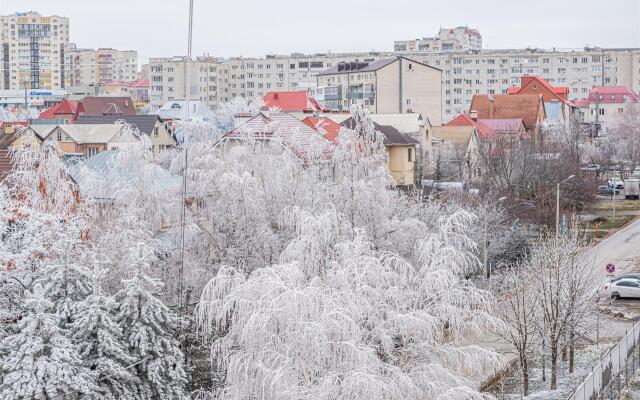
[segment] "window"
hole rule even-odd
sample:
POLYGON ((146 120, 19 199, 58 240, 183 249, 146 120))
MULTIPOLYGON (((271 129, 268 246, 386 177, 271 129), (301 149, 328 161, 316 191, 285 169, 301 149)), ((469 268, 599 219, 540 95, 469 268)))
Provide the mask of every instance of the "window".
POLYGON ((598 114, 601 115, 605 115, 605 109, 603 108, 599 108, 598 114))
POLYGON ((97 151, 98 149, 94 147, 90 147, 86 150, 88 150, 87 155, 88 153, 88 157, 91 157, 96 155, 98 151, 97 151))
POLYGON ((153 134, 156 138, 157 137, 159 133, 158 132, 158 127, 154 127, 153 130, 153 134))
POLYGON ((321 61, 315 61, 310 63, 311 68, 323 68, 323 62, 321 61))
POLYGON ((61 131, 59 130, 57 133, 57 141, 60 142, 63 140, 63 135, 61 131))
POLYGON ((413 161, 413 157, 412 150, 414 149, 410 148, 408 150, 408 161, 411 162, 413 161))
POLYGON ((299 68, 309 68, 309 62, 299 62, 298 65, 299 68))

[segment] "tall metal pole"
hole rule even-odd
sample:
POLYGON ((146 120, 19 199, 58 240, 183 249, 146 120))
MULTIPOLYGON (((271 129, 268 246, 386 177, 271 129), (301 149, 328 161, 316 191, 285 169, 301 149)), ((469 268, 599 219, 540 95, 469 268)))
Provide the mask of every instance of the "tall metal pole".
POLYGON ((487 243, 487 211, 486 209, 484 213, 483 234, 483 262, 485 274, 486 279, 487 278, 491 277, 490 276, 488 268, 488 264, 487 243))
POLYGON ((560 201, 560 182, 557 183, 556 198, 556 224, 555 235, 556 241, 559 237, 559 217, 560 211, 559 213, 560 201))

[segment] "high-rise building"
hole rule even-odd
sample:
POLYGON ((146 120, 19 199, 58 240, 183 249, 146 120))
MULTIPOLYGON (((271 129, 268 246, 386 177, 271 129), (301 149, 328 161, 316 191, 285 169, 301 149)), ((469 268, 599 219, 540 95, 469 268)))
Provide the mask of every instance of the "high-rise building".
POLYGON ((51 16, 43 16, 35 12, 24 12, 4 16, 0 16, 0 54, 2 61, 2 73, 0 73, 0 88, 5 89, 64 89, 66 84, 68 71, 65 64, 69 39, 69 19, 55 15, 51 16))
POLYGON ((100 86, 112 81, 129 81, 137 79, 138 75, 137 55, 137 51, 131 50, 118 50, 109 48, 89 49, 76 48, 75 44, 70 44, 68 52, 69 80, 69 86, 100 86))
POLYGON ((436 37, 425 37, 420 39, 399 41, 394 41, 394 51, 421 51, 440 52, 453 51, 478 50, 482 50, 482 37, 478 30, 465 27, 457 27, 455 28, 441 28, 436 37))

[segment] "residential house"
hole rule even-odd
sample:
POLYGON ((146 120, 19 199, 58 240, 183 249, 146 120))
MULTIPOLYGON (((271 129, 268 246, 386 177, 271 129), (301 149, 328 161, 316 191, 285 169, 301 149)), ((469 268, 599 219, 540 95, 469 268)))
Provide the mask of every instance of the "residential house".
POLYGON ((136 111, 134 103, 130 97, 117 97, 95 96, 86 96, 79 102, 74 120, 82 116, 91 116, 114 115, 127 116, 136 115, 136 111))
POLYGON ((525 75, 520 78, 520 87, 508 87, 508 94, 513 95, 529 94, 532 95, 541 95, 544 103, 547 121, 564 123, 568 128, 572 118, 576 117, 576 106, 568 99, 569 91, 569 87, 565 86, 553 86, 543 78, 535 75, 525 75))
POLYGON ((605 130, 614 124, 617 118, 627 110, 631 104, 637 104, 640 100, 640 96, 628 88, 623 86, 603 86, 592 88, 587 99, 574 101, 580 112, 580 119, 585 124, 588 129, 593 129, 596 133, 603 129, 605 130))
POLYGON ((38 119, 49 120, 63 120, 67 122, 71 122, 75 117, 77 111, 78 103, 74 101, 66 99, 63 99, 60 103, 52 107, 41 112, 38 119))
POLYGON ((81 154, 85 159, 107 150, 112 150, 123 149, 131 146, 139 140, 137 138, 123 133, 121 124, 74 124, 72 125, 43 126, 49 130, 44 137, 45 140, 52 140, 56 141, 63 152, 69 154, 81 154))
POLYGON ((115 96, 130 96, 134 102, 134 105, 137 110, 141 109, 150 102, 149 93, 150 83, 148 79, 139 79, 135 80, 118 80, 108 81, 102 84, 102 87, 106 95, 115 96))
MULTIPOLYGON (((483 172, 480 164, 481 148, 482 143, 487 143, 506 138, 510 141, 499 146, 503 149, 511 145, 511 140, 519 140, 526 139, 530 137, 521 118, 503 119, 478 119, 476 113, 470 114, 460 114, 444 126, 432 128, 433 150, 431 154, 431 159, 455 164, 454 169, 462 181, 473 181, 479 179, 483 172), (448 153, 443 157, 442 151, 448 153)), ((492 157, 497 155, 491 153, 492 157)))
POLYGON ((322 104, 329 109, 341 111, 348 110, 355 105, 361 105, 374 114, 391 113, 417 113, 430 120, 435 125, 441 125, 442 107, 442 70, 403 56, 397 56, 369 62, 340 62, 317 75, 317 86, 323 89, 323 95, 322 104))
POLYGON ((0 126, 0 150, 12 149, 23 145, 40 144, 44 141, 42 139, 35 130, 28 126, 26 122, 3 122, 0 126), (29 132, 34 134, 32 136, 28 134, 29 132))
POLYGON ((477 115, 477 118, 482 120, 489 119, 521 119, 527 132, 534 137, 539 137, 541 127, 546 117, 546 113, 542 95, 532 94, 518 94, 516 95, 474 95, 470 107, 470 113, 477 115))
MULTIPOLYGON (((383 142, 388 156, 387 165, 390 174, 397 186, 411 186, 415 184, 416 178, 416 150, 419 144, 417 140, 393 127, 388 125, 383 125, 373 122, 374 129, 382 134, 384 138, 383 142)), ((355 129, 356 121, 352 118, 348 118, 341 125, 349 129, 355 129)))
POLYGON ((334 148, 333 143, 308 125, 291 115, 284 112, 264 110, 239 125, 223 136, 217 146, 231 146, 241 144, 248 137, 267 143, 279 143, 287 149, 296 157, 306 164, 319 160, 325 160, 332 155, 334 148))
POLYGON ((158 154, 159 152, 177 145, 177 141, 173 134, 173 130, 170 124, 165 123, 156 115, 138 115, 128 116, 105 115, 101 116, 82 116, 75 121, 75 125, 84 125, 88 124, 92 125, 103 124, 112 125, 121 121, 132 125, 142 133, 148 135, 151 141, 154 154, 158 154))

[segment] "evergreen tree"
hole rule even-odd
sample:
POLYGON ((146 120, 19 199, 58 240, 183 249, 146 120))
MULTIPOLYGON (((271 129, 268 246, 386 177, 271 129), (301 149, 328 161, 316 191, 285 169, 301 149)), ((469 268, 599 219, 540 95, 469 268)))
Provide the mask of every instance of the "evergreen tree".
POLYGON ((135 277, 124 281, 125 287, 116 294, 117 312, 117 320, 123 330, 125 340, 128 344, 130 352, 138 364, 134 367, 140 382, 140 393, 143 398, 166 400, 183 398, 185 392, 186 374, 184 368, 184 358, 177 339, 177 334, 179 319, 155 294, 162 286, 162 282, 157 279, 146 276, 140 266, 135 277))
POLYGON ((65 260, 60 264, 53 264, 45 267, 44 272, 39 281, 43 284, 45 296, 53 302, 55 312, 58 316, 61 327, 66 328, 74 319, 77 312, 78 305, 90 295, 92 291, 92 283, 89 270, 85 267, 75 263, 69 262, 68 255, 65 254, 65 260))
POLYGON ((32 292, 26 292, 25 304, 26 314, 18 323, 18 332, 5 338, 0 347, 3 374, 0 389, 0 399, 5 400, 28 399, 62 399, 77 398, 84 394, 89 395, 95 391, 95 374, 83 366, 79 355, 73 343, 65 336, 66 332, 58 326, 57 315, 50 312, 54 304, 44 297, 44 289, 37 283, 32 292))
POLYGON ((136 391, 139 383, 130 366, 135 363, 135 358, 129 354, 127 345, 123 340, 121 327, 114 321, 113 313, 115 306, 113 298, 104 295, 101 289, 101 272, 96 270, 93 286, 93 293, 78 305, 75 321, 71 324, 72 338, 76 343, 85 366, 96 372, 98 389, 95 398, 110 400, 121 399, 125 400, 137 398, 136 391))

